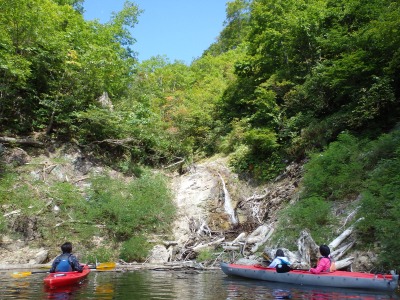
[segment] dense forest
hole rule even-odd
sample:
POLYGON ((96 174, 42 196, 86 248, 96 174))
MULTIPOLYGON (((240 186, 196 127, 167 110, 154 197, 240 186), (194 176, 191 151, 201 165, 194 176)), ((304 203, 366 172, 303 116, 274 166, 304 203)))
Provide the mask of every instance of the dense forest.
MULTIPOLYGON (((215 43, 189 65, 160 56, 139 63, 135 54, 134 26, 140 21, 141 9, 133 2, 127 1, 121 11, 113 14, 107 23, 83 20, 83 0, 0 0, 0 137, 18 138, 34 137, 41 142, 55 141, 75 144, 116 170, 141 177, 141 167, 160 168, 183 160, 185 165, 217 153, 229 154, 231 166, 243 179, 260 183, 272 180, 291 162, 307 159, 300 200, 284 212, 290 222, 281 226, 289 241, 292 233, 307 228, 311 230, 317 241, 328 232, 335 215, 331 208, 335 203, 359 200, 357 233, 366 247, 377 247, 380 265, 400 267, 400 260, 396 250, 400 245, 398 230, 400 223, 400 2, 393 0, 234 0, 227 3, 225 26, 215 43)), ((2 166, 0 193, 6 194, 11 170, 2 166)), ((122 231, 119 239, 128 241, 129 233, 122 231)), ((1 197, 0 204, 7 204, 7 197, 1 197)))

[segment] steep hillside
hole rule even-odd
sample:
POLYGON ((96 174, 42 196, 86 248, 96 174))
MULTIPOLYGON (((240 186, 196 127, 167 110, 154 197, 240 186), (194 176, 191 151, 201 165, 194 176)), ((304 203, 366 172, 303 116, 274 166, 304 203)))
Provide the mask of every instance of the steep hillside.
MULTIPOLYGON (((176 211, 175 217, 164 224, 170 224, 171 231, 146 234, 150 252, 144 256, 146 263, 162 263, 195 259, 210 267, 220 260, 244 257, 257 261, 265 247, 268 251, 280 247, 294 250, 292 245, 285 243, 276 227, 284 209, 290 207, 298 201, 303 172, 303 162, 290 164, 282 174, 269 184, 255 185, 241 179, 228 167, 228 157, 214 157, 190 166, 184 174, 173 172, 165 173, 169 179, 176 211)), ((74 211, 79 208, 79 198, 72 199, 69 203, 51 188, 59 184, 69 184, 77 189, 64 191, 73 195, 79 194, 88 200, 92 177, 107 174, 109 180, 115 179, 122 182, 136 181, 134 177, 124 175, 95 163, 89 159, 75 147, 65 145, 50 151, 31 150, 29 154, 20 148, 6 148, 2 155, 7 166, 14 166, 19 178, 8 192, 13 193, 25 184, 35 191, 39 197, 30 202, 28 208, 24 207, 25 203, 2 204, 2 219, 7 228, 2 232, 0 260, 6 264, 35 264, 49 262, 58 252, 59 243, 68 238, 77 243, 76 252, 83 259, 88 260, 106 249, 110 252, 108 258, 116 260, 120 258, 119 252, 123 243, 112 239, 104 228, 111 224, 85 224, 99 229, 98 231, 83 230, 80 225, 85 223, 84 215, 79 216, 74 211), (50 237, 45 230, 50 231, 59 235, 50 237), (54 230, 65 227, 60 232, 54 230)), ((375 253, 348 250, 355 244, 357 237, 350 231, 344 238, 346 243, 351 245, 345 252, 355 270, 370 270, 375 259, 375 253)), ((333 236, 340 235, 354 219, 354 208, 358 202, 340 203, 334 208, 340 219, 336 227, 332 227, 333 236)), ((302 232, 296 232, 296 236, 301 240, 302 232)), ((300 262, 301 258, 294 258, 300 262)))

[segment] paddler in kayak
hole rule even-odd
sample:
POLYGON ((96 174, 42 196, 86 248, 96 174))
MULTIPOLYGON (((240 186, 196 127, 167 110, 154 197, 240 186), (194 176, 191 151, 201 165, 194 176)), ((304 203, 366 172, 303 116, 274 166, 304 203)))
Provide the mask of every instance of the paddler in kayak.
POLYGON ((284 254, 283 250, 281 249, 277 249, 275 257, 268 267, 271 268, 276 268, 276 271, 279 273, 285 273, 290 271, 291 270, 290 265, 290 263, 288 259, 284 254))
POLYGON ((66 242, 62 245, 61 246, 62 254, 60 255, 53 261, 52 266, 50 270, 50 273, 59 272, 67 272, 76 271, 81 272, 83 271, 83 267, 79 262, 77 258, 73 255, 72 254, 72 243, 70 242, 66 242))
POLYGON ((332 263, 330 255, 330 248, 326 245, 320 245, 319 250, 322 257, 319 260, 316 268, 312 268, 308 271, 313 274, 318 274, 322 272, 329 272, 334 270, 331 270, 331 263, 332 263))

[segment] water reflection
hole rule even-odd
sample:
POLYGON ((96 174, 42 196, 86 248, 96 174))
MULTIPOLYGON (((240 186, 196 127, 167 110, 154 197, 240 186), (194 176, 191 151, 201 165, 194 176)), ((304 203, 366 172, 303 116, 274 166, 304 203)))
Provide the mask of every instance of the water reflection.
POLYGON ((87 288, 88 284, 88 279, 86 279, 80 284, 63 287, 51 288, 44 286, 45 299, 49 299, 64 300, 72 299, 74 295, 79 293, 80 289, 84 289, 87 288))
POLYGON ((224 299, 228 300, 245 299, 313 299, 318 300, 333 299, 354 299, 359 300, 382 299, 400 299, 399 294, 380 292, 314 287, 298 286, 261 281, 230 277, 218 270, 209 272, 145 271, 121 272, 92 272, 81 285, 62 289, 50 290, 46 289, 43 284, 43 276, 37 275, 19 279, 15 279, 4 273, 0 274, 0 299, 102 299, 106 300, 147 299, 184 299, 205 300, 224 299))
MULTIPOLYGON (((16 279, 11 277, 11 272, 6 272, 2 271, 0 275, 0 299, 32 299, 32 294, 38 291, 38 285, 33 282, 35 276, 31 276, 26 278, 20 278, 16 279)), ((39 275, 39 278, 42 278, 42 275, 39 275)), ((41 284, 39 288, 42 288, 41 284)))
POLYGON ((398 293, 394 292, 390 293, 375 291, 364 291, 360 290, 320 287, 304 286, 253 280, 241 279, 242 278, 226 277, 225 281, 229 291, 227 299, 301 299, 324 300, 355 299, 355 300, 390 299, 400 299, 398 293))

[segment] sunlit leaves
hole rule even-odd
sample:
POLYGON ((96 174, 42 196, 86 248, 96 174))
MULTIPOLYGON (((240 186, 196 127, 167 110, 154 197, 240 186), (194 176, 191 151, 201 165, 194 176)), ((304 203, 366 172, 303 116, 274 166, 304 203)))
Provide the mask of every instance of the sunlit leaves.
POLYGON ((96 98, 106 91, 113 99, 124 93, 135 62, 128 49, 123 47, 122 40, 129 40, 130 46, 133 42, 127 30, 127 26, 133 26, 139 12, 134 4, 127 2, 123 10, 114 16, 112 21, 104 25, 95 22, 86 22, 81 14, 71 6, 78 7, 82 1, 21 0, 14 3, 0 0, 2 15, 0 22, 1 44, 0 52, 1 92, 0 96, 2 101, 1 122, 5 122, 11 131, 18 133, 47 128, 47 132, 57 132, 62 135, 70 131, 69 127, 73 122, 70 113, 86 109, 88 105, 95 104, 96 98))

